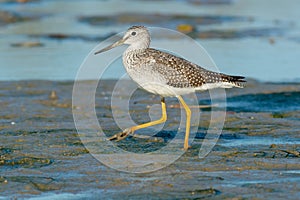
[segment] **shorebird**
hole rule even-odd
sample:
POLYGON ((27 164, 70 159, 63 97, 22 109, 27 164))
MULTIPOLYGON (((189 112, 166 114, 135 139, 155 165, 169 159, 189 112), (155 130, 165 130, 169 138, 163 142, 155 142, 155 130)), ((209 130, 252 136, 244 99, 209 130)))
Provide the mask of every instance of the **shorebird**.
POLYGON ((186 126, 184 144, 184 148, 186 151, 189 147, 188 141, 190 130, 191 110, 180 95, 216 88, 222 88, 243 87, 244 77, 228 75, 221 73, 210 71, 181 57, 178 57, 169 53, 150 48, 150 34, 146 27, 142 26, 131 26, 126 32, 122 39, 94 53, 95 55, 109 50, 115 47, 125 44, 129 45, 123 54, 122 59, 126 70, 131 79, 137 83, 140 87, 149 92, 161 96, 162 117, 160 119, 143 124, 127 128, 121 132, 109 138, 109 140, 121 140, 134 133, 136 130, 163 123, 167 120, 167 114, 166 110, 165 97, 177 97, 185 110, 186 114, 186 126))

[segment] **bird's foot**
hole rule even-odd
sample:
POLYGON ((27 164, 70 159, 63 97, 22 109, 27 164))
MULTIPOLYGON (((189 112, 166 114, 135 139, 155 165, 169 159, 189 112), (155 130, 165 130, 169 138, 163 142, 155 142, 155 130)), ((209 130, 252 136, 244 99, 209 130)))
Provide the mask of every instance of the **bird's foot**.
POLYGON ((107 139, 111 141, 114 140, 119 141, 124 139, 130 135, 132 135, 134 132, 135 131, 131 128, 126 128, 125 130, 119 133, 112 136, 113 137, 111 137, 107 139))
POLYGON ((184 148, 182 150, 186 151, 192 147, 189 145, 184 145, 184 148))

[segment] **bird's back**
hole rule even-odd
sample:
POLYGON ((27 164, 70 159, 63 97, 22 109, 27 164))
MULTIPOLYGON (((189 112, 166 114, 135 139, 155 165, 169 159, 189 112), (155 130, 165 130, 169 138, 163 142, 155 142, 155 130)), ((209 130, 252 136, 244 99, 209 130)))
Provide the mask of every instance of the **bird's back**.
POLYGON ((205 69, 197 65, 177 56, 151 48, 146 48, 148 49, 137 51, 132 52, 123 61, 127 70, 129 74, 133 79, 140 78, 144 81, 150 76, 152 77, 151 81, 156 81, 171 87, 181 89, 185 88, 189 88, 193 90, 203 90, 220 87, 222 88, 239 87, 243 87, 244 77, 240 76, 233 76, 211 71, 205 69))

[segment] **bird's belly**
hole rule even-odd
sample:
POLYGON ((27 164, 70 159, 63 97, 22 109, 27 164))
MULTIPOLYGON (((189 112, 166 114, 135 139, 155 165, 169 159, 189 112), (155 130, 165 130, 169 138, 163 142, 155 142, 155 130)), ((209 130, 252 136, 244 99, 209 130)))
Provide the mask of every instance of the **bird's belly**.
POLYGON ((143 89, 151 93, 159 95, 165 97, 173 97, 181 95, 188 94, 195 92, 195 89, 193 88, 177 88, 166 85, 162 85, 154 83, 148 83, 150 84, 146 84, 140 85, 143 89))
POLYGON ((128 74, 131 78, 134 81, 143 89, 151 93, 159 95, 165 97, 176 96, 190 93, 195 92, 195 88, 176 88, 168 85, 166 80, 165 79, 161 74, 150 71, 144 68, 145 69, 126 69, 128 74))

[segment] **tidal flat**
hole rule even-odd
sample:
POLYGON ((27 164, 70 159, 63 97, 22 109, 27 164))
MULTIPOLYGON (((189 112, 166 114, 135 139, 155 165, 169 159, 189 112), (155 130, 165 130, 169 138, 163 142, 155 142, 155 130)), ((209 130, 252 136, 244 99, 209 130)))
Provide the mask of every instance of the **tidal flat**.
MULTIPOLYGON (((210 117, 211 107, 208 92, 197 94, 201 111, 201 118, 191 148, 177 160, 161 170, 147 173, 126 173, 111 168, 103 164, 93 157, 83 144, 77 132, 72 115, 72 91, 74 82, 70 81, 1 81, 0 88, 0 199, 29 198, 51 199, 55 198, 76 199, 94 198, 113 199, 234 199, 297 199, 300 194, 300 111, 300 83, 271 83, 248 80, 247 86, 243 89, 234 89, 226 90, 227 100, 225 123, 220 137, 213 149, 205 158, 199 158, 198 152, 206 133, 210 117)), ((129 151, 138 152, 144 148, 151 151, 168 144, 175 133, 184 135, 184 131, 177 132, 180 112, 179 102, 174 98, 166 98, 168 119, 162 130, 155 136, 158 140, 128 138, 114 144, 129 151)), ((120 131, 114 120, 111 103, 111 98, 116 80, 104 80, 99 83, 95 97, 95 107, 99 123, 108 137, 120 131)), ((149 108, 155 104, 159 104, 159 97, 138 89, 130 98, 129 106, 132 119, 137 123, 149 122, 149 108)), ((128 96, 126 89, 118 94, 120 98, 128 96)), ((141 135, 154 130, 150 128, 136 133, 141 135)), ((94 81, 83 81, 87 88, 92 85, 94 81)), ((150 111, 159 114, 160 109, 155 109, 150 111)), ((128 80, 128 85, 134 83, 128 80)))
MULTIPOLYGON (((232 0, 131 1, 111 0, 101 1, 35 0, 0 0, 0 23, 1 29, 0 50, 0 199, 232 199, 300 199, 300 124, 299 33, 299 2, 295 0, 286 1, 276 0, 271 1, 251 0, 236 1, 232 0), (112 63, 98 84, 92 107, 96 112, 97 121, 105 134, 88 140, 94 149, 88 148, 84 137, 90 130, 78 132, 73 113, 80 113, 81 107, 73 104, 72 89, 81 63, 92 50, 109 38, 128 29, 132 25, 165 28, 183 33, 192 38, 206 49, 222 72, 247 77, 246 88, 226 90, 226 101, 211 101, 209 92, 197 93, 197 102, 193 102, 188 95, 184 97, 191 108, 200 119, 192 124, 191 148, 176 160, 161 169, 145 173, 125 173, 129 160, 125 155, 119 157, 119 171, 109 166, 116 162, 112 153, 116 148, 139 155, 130 160, 148 168, 153 160, 145 164, 138 159, 172 144, 183 144, 184 128, 179 125, 184 119, 184 114, 176 98, 166 98, 168 117, 166 124, 137 131, 135 137, 129 137, 122 141, 112 142, 114 149, 105 149, 106 139, 130 125, 129 115, 133 123, 140 124, 160 117, 159 97, 138 89, 132 81, 125 81, 116 93, 115 87, 117 82, 125 73, 120 59, 112 63), (214 109, 227 112, 222 132, 212 150, 203 158, 199 157, 199 150, 205 142, 214 109), (112 160, 105 164, 96 159, 90 150, 98 151, 112 160), (131 88, 137 88, 132 94, 127 91, 131 88), (117 102, 125 102, 121 107, 117 102)), ((157 34, 152 28, 152 47, 177 52, 186 52, 182 56, 188 59, 199 58, 199 53, 178 39, 163 33, 157 34)), ((98 56, 93 64, 94 68, 81 82, 84 89, 80 96, 84 96, 96 82, 87 80, 100 80, 98 72, 105 69, 104 59, 98 56)), ((178 147, 162 152, 168 156, 182 148, 178 147)), ((90 118, 82 116, 81 124, 88 123, 90 118)))

